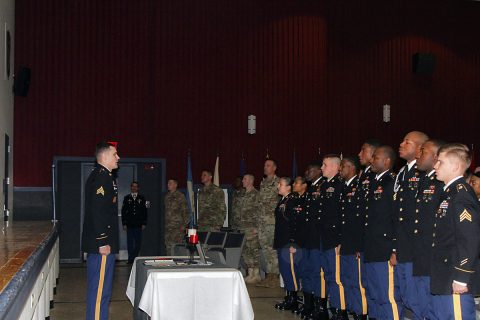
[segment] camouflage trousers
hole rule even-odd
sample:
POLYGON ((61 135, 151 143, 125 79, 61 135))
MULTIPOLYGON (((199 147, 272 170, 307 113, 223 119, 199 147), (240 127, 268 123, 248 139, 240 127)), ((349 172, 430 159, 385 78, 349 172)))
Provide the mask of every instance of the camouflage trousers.
POLYGON ((170 255, 173 245, 181 243, 184 243, 184 238, 185 234, 179 230, 165 230, 165 239, 166 255, 170 255))
POLYGON ((277 252, 273 249, 273 245, 274 231, 275 226, 271 224, 261 224, 259 230, 259 241, 265 261, 266 265, 266 273, 272 273, 279 274, 278 259, 277 252))
POLYGON ((242 254, 243 259, 248 268, 257 268, 260 266, 259 253, 259 242, 258 235, 255 228, 247 228, 242 230, 245 234, 245 239, 246 239, 242 254))

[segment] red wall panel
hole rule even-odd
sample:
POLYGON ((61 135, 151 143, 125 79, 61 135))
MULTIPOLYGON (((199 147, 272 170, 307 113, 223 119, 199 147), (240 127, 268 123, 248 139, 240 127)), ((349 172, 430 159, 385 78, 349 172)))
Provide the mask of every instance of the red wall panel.
POLYGON ((375 1, 344 4, 339 2, 276 0, 269 1, 239 0, 85 1, 67 0, 16 0, 15 63, 32 67, 32 81, 28 97, 15 99, 14 186, 45 186, 50 184, 50 165, 54 155, 89 156, 97 141, 104 139, 119 141, 120 157, 163 157, 167 159, 167 175, 185 180, 186 152, 192 150, 194 177, 197 181, 201 168, 213 168, 216 154, 221 156, 221 182, 228 184, 238 172, 241 153, 246 157, 248 170, 260 177, 266 152, 279 161, 281 174, 291 174, 292 149, 296 149, 300 173, 308 161, 318 157, 318 147, 324 152, 355 153, 365 137, 376 136, 396 145, 407 130, 420 129, 439 137, 474 143, 479 114, 480 84, 478 72, 480 64, 478 6, 471 3, 416 4, 375 1), (433 52, 437 58, 436 72, 428 78, 411 73, 411 54, 419 52, 433 52), (381 106, 386 103, 392 105, 392 123, 381 123, 381 106), (257 135, 247 135, 247 117, 250 113, 257 116, 257 135))

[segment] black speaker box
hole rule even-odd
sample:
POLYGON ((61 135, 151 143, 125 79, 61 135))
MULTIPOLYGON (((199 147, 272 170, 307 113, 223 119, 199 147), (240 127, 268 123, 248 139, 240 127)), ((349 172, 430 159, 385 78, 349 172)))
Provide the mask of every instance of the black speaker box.
POLYGON ((430 53, 415 53, 412 57, 412 70, 414 74, 431 75, 433 74, 435 68, 435 64, 436 60, 434 55, 430 53))
POLYGON ((30 84, 31 74, 31 70, 30 68, 21 66, 15 76, 14 82, 14 86, 13 90, 15 95, 25 97, 28 95, 29 86, 30 84))

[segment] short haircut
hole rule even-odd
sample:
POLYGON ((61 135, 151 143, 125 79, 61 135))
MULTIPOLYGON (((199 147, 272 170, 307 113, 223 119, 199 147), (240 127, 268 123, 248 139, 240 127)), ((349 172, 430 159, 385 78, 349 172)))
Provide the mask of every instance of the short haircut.
POLYGON ((170 178, 166 181, 169 182, 167 181, 172 181, 178 184, 178 180, 174 178, 170 178))
POLYGON ((374 149, 375 149, 381 146, 382 144, 379 139, 374 138, 370 138, 366 140, 365 139, 364 143, 370 146, 374 149))
POLYGON ((358 173, 360 169, 360 165, 361 167, 359 160, 357 156, 347 156, 342 158, 343 161, 347 161, 351 163, 354 167, 355 168, 355 172, 358 173))
POLYGON ((202 172, 203 174, 203 172, 207 173, 210 177, 213 177, 213 172, 212 171, 207 169, 203 169, 202 172))
POLYGON ((294 181, 301 180, 299 181, 303 184, 307 184, 307 181, 305 177, 303 176, 299 176, 295 177, 294 181))
POLYGON ((391 146, 387 145, 382 145, 378 147, 377 150, 381 149, 391 161, 391 165, 389 169, 393 167, 396 161, 397 157, 397 155, 395 151, 391 146))
POLYGON ((269 158, 265 160, 265 162, 268 161, 272 161, 272 162, 275 166, 276 167, 278 168, 278 165, 276 160, 272 158, 269 158))
POLYGON ((321 169, 322 165, 322 163, 318 161, 315 161, 311 162, 308 166, 308 168, 312 168, 321 169))
POLYGON ((329 154, 325 155, 323 159, 332 159, 339 165, 341 161, 340 156, 336 154, 329 154))
POLYGON ((428 135, 423 132, 419 131, 413 131, 409 133, 411 133, 415 134, 418 138, 418 141, 415 141, 416 143, 421 145, 422 144, 426 142, 429 138, 428 135))
POLYGON ((250 173, 245 173, 243 177, 247 176, 251 178, 252 182, 256 181, 255 180, 255 179, 254 175, 250 173))
POLYGON ((429 143, 433 144, 436 148, 439 148, 446 144, 447 143, 443 140, 439 139, 432 138, 434 139, 429 139, 424 143, 429 143))
POLYGON ((455 157, 464 163, 466 167, 469 167, 471 163, 471 159, 470 152, 469 148, 465 145, 460 143, 448 143, 439 148, 438 153, 439 154, 444 153, 448 156, 453 156, 455 157))
POLYGON ((131 185, 136 184, 138 186, 139 185, 138 181, 135 181, 135 180, 131 182, 130 186, 133 186, 131 185))
POLYGON ((109 147, 114 147, 114 145, 105 141, 103 141, 98 143, 97 142, 95 153, 95 158, 98 159, 100 155, 101 154, 105 152, 111 148, 109 147))
POLYGON ((285 181, 285 184, 291 187, 293 183, 293 179, 292 179, 289 177, 281 177, 280 180, 281 182, 282 180, 285 181))
POLYGON ((480 171, 475 173, 472 175, 478 178, 480 178, 480 171))

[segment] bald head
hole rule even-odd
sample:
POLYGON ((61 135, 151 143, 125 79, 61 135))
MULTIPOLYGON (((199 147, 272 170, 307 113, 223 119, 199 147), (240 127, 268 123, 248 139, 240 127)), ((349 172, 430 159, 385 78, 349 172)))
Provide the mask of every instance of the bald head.
POLYGON ((414 160, 420 156, 420 151, 421 147, 429 138, 425 133, 418 131, 410 131, 404 138, 399 147, 399 156, 404 159, 409 163, 414 160))

